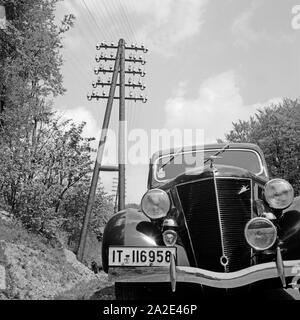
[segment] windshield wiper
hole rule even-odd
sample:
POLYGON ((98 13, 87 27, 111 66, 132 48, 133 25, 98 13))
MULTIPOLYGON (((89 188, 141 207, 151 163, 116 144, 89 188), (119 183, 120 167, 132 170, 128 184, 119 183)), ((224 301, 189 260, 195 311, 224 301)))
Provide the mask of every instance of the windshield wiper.
POLYGON ((209 161, 212 160, 219 155, 226 151, 226 149, 228 149, 230 145, 229 143, 227 144, 221 149, 216 152, 213 155, 209 156, 206 160, 205 158, 204 164, 209 161))
MULTIPOLYGON (((184 147, 180 147, 168 160, 159 167, 158 166, 158 171, 163 168, 168 164, 176 157, 177 157, 179 153, 181 153, 184 149, 184 147)), ((214 153, 216 154, 209 156, 206 160, 205 158, 204 164, 208 161, 213 159, 213 158, 218 156, 218 155, 223 153, 224 152, 229 148, 230 144, 228 143, 221 149, 216 152, 214 153)))
POLYGON ((156 171, 158 171, 163 168, 168 164, 176 157, 177 157, 177 155, 183 151, 184 147, 180 147, 168 160, 159 167, 158 166, 158 170, 156 171))

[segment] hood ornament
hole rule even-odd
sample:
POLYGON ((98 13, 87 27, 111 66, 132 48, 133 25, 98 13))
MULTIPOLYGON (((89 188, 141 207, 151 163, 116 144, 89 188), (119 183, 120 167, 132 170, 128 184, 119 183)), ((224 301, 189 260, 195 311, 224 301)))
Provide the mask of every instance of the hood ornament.
POLYGON ((239 192, 238 191, 238 195, 239 195, 245 192, 250 190, 250 187, 247 185, 243 185, 239 192))

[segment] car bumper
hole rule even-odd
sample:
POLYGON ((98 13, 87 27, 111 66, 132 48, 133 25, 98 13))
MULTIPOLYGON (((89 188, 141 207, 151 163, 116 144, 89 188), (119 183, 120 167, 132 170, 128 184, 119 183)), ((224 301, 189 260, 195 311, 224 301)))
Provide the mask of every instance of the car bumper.
MULTIPOLYGON (((270 262, 249 267, 235 272, 225 273, 214 272, 198 268, 181 266, 176 266, 175 273, 170 272, 171 268, 165 267, 110 267, 108 272, 110 281, 123 282, 139 282, 146 283, 169 282, 173 281, 198 284, 218 288, 234 288, 248 285, 255 282, 273 278, 278 278, 279 276, 276 264, 275 262, 270 262)), ((284 277, 300 277, 300 260, 283 261, 284 277)))

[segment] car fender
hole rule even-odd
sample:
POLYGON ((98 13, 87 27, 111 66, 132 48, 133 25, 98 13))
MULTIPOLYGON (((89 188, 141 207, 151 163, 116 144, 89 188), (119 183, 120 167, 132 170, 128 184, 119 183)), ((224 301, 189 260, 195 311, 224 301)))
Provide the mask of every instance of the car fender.
MULTIPOLYGON (((160 228, 157 226, 147 217, 140 211, 136 209, 125 209, 113 215, 106 225, 103 236, 102 247, 102 266, 104 271, 108 272, 108 250, 109 246, 155 246, 164 245, 160 228)), ((176 245, 177 249, 177 260, 182 265, 189 265, 186 253, 183 247, 176 245)))

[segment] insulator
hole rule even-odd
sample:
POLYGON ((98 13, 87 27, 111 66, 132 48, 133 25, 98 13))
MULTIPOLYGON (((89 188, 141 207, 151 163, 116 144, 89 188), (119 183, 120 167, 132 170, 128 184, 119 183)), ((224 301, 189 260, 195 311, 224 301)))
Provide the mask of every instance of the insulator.
POLYGON ((111 58, 115 55, 114 54, 111 50, 110 56, 111 58))
POLYGON ((142 70, 141 66, 140 68, 139 66, 138 71, 141 72, 142 70))
POLYGON ((133 78, 129 77, 128 82, 130 85, 132 83, 132 79, 133 78))
POLYGON ((115 43, 111 42, 111 46, 114 46, 114 44, 115 43))
POLYGON ((94 69, 94 73, 97 75, 99 73, 99 69, 95 67, 94 69))
POLYGON ((131 44, 131 47, 134 48, 134 44, 131 44))
POLYGON ((97 82, 100 83, 101 82, 101 78, 100 75, 97 79, 97 82))
POLYGON ((92 82, 92 85, 95 89, 97 85, 96 82, 92 82))
POLYGON ((133 92, 131 91, 130 91, 129 96, 132 97, 133 96, 133 92))
POLYGON ((111 83, 112 80, 110 76, 108 79, 109 84, 110 83, 111 83))
POLYGON ((96 95, 96 91, 93 90, 92 92, 92 96, 95 96, 96 95))
POLYGON ((101 46, 106 46, 106 44, 103 40, 101 43, 101 46))
POLYGON ((96 46, 96 50, 100 50, 101 47, 100 44, 97 44, 96 46))
POLYGON ((101 70, 104 68, 103 64, 100 64, 99 67, 100 71, 101 70))
POLYGON ((100 60, 100 59, 99 55, 96 55, 95 58, 96 62, 99 62, 100 60))
POLYGON ((142 56, 141 56, 139 56, 139 60, 141 60, 142 62, 143 58, 142 56))
POLYGON ((131 71, 132 70, 132 66, 130 64, 128 67, 128 71, 131 71))
POLYGON ((107 96, 106 95, 105 91, 103 91, 102 94, 103 97, 107 96))
POLYGON ((112 70, 113 68, 112 64, 111 66, 110 64, 109 69, 112 70))
POLYGON ((92 99, 92 96, 88 93, 87 95, 87 99, 90 100, 92 99))
POLYGON ((139 78, 138 84, 141 85, 142 83, 140 79, 139 78))

